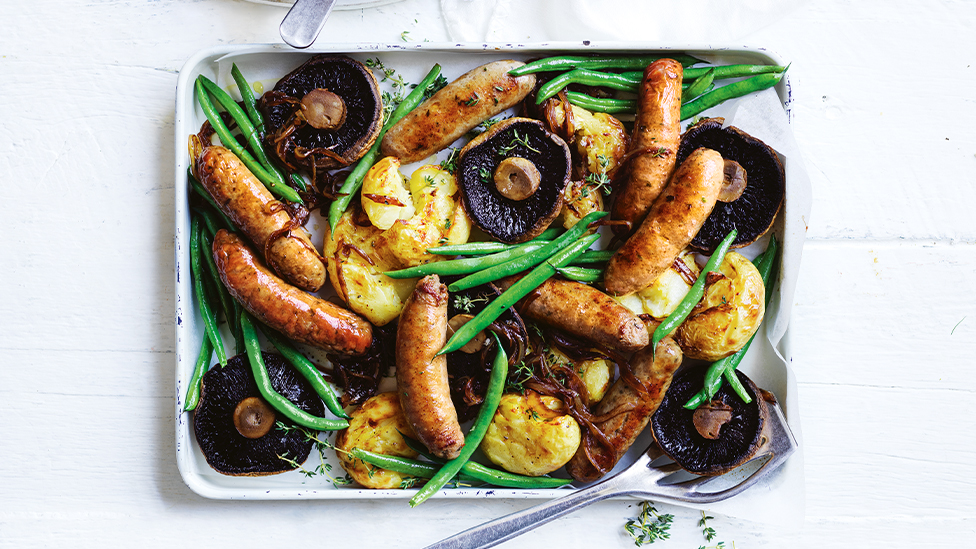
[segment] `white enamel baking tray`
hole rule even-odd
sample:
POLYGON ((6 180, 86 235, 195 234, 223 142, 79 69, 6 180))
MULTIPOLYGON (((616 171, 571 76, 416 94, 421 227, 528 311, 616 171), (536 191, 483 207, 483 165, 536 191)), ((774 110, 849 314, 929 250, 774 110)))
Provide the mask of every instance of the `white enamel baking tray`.
MULTIPOLYGON (((182 411, 187 386, 201 342, 204 327, 193 302, 188 256, 189 214, 187 203, 187 136, 197 132, 205 119, 193 97, 193 82, 202 73, 237 95, 230 73, 231 64, 235 62, 250 82, 260 81, 267 91, 278 79, 318 52, 343 52, 357 59, 378 58, 388 67, 394 68, 409 82, 418 82, 435 62, 441 64, 448 81, 481 64, 503 58, 526 59, 563 52, 572 53, 618 52, 623 53, 685 52, 715 63, 786 63, 766 50, 742 48, 719 48, 697 45, 666 47, 654 44, 584 43, 529 44, 339 44, 299 51, 280 45, 221 46, 199 52, 186 62, 179 76, 176 101, 175 132, 176 213, 175 217, 176 311, 176 430, 178 467, 186 484, 201 496, 219 499, 409 499, 415 490, 370 490, 347 486, 337 488, 327 477, 308 477, 297 471, 265 477, 232 477, 219 474, 208 466, 194 439, 191 414, 182 411)), ((791 88, 786 77, 777 87, 749 100, 737 99, 704 114, 723 117, 774 147, 782 155, 787 171, 787 199, 773 230, 785 250, 775 296, 768 305, 763 338, 757 338, 740 368, 762 387, 775 393, 782 404, 794 433, 800 440, 799 415, 794 377, 788 365, 790 359, 788 320, 810 204, 810 188, 788 125, 791 88)), ((728 502, 709 506, 714 511, 756 520, 794 521, 802 517, 803 474, 801 449, 776 476, 728 502)), ((553 490, 531 490, 463 488, 443 490, 434 497, 473 498, 553 498, 572 488, 553 490)), ((314 216, 309 224, 316 245, 321 247, 323 220, 314 216)), ((757 254, 765 244, 765 239, 742 252, 750 258, 757 254)), ((641 450, 651 441, 647 432, 634 446, 633 453, 641 450)), ((340 476, 344 473, 332 455, 333 472, 340 476)), ((635 456, 627 456, 618 467, 629 465, 635 456)), ((314 450, 308 468, 319 464, 314 450)))

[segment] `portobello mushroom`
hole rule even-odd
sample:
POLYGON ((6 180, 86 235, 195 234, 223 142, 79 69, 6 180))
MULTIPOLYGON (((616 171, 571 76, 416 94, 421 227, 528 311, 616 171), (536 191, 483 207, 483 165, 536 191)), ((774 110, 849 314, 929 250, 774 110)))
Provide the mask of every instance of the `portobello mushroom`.
POLYGON ((374 143, 382 127, 382 101, 377 82, 371 71, 361 63, 346 56, 323 54, 313 57, 280 80, 273 89, 262 96, 258 104, 267 118, 266 146, 291 170, 303 169, 313 174, 318 170, 346 167, 362 157, 374 143))
MULTIPOLYGON (((211 369, 203 376, 201 398, 193 417, 194 432, 200 448, 209 465, 222 474, 236 476, 258 476, 275 474, 295 469, 294 463, 301 463, 308 457, 313 445, 312 441, 297 429, 287 431, 275 428, 276 421, 281 420, 261 397, 253 377, 247 356, 242 354, 231 358, 225 366, 211 369), (292 463, 281 458, 286 456, 292 463)), ((324 416, 324 405, 307 381, 291 368, 279 354, 262 353, 274 389, 307 412, 317 416, 324 416)))
POLYGON ((688 472, 708 476, 724 474, 751 459, 768 438, 764 432, 769 413, 762 391, 743 373, 735 371, 752 400, 749 404, 744 403, 728 384, 724 384, 712 400, 691 411, 682 406, 702 388, 708 364, 685 370, 673 380, 660 406, 651 419, 652 432, 661 450, 688 472))
POLYGON ((692 248, 710 254, 722 239, 734 228, 739 232, 732 248, 743 248, 754 242, 769 230, 784 201, 785 193, 785 170, 776 152, 760 140, 733 126, 724 127, 724 118, 708 118, 692 126, 683 134, 675 162, 678 166, 695 150, 703 147, 718 151, 726 162, 726 180, 727 188, 704 224, 690 244, 692 248))
POLYGON ((543 232, 560 213, 563 203, 563 193, 570 180, 571 157, 569 148, 561 138, 547 131, 539 121, 523 118, 511 118, 495 124, 492 128, 473 139, 460 151, 457 167, 457 182, 463 194, 464 205, 473 222, 494 239, 509 243, 517 243, 529 240, 543 232))

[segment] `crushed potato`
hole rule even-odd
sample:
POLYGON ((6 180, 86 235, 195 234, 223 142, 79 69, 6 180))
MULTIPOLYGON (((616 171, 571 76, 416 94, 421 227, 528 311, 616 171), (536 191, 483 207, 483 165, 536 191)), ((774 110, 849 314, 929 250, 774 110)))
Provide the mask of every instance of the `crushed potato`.
POLYGON ((700 270, 694 260, 694 255, 690 252, 683 252, 679 257, 688 267, 691 279, 690 281, 679 273, 673 266, 666 270, 660 277, 647 287, 629 295, 617 297, 615 299, 636 314, 648 314, 656 319, 661 320, 672 313, 687 294, 694 280, 699 274, 700 270))
POLYGON ((723 277, 707 285, 703 299, 675 333, 675 339, 687 358, 715 361, 730 355, 741 349, 758 329, 765 312, 765 290, 760 273, 748 259, 735 252, 728 252, 718 270, 723 277))
POLYGON ((552 362, 568 364, 581 379, 586 387, 588 395, 587 406, 592 406, 603 399, 613 380, 613 369, 612 362, 602 358, 586 360, 575 362, 558 349, 550 348, 549 353, 552 362))
POLYGON ((379 394, 369 399, 358 409, 351 413, 350 426, 339 433, 336 439, 336 446, 341 466, 355 481, 367 488, 382 489, 398 489, 409 476, 370 465, 349 456, 348 452, 355 448, 398 457, 414 458, 419 455, 405 444, 402 434, 413 435, 413 431, 403 413, 397 393, 389 392, 379 394))
POLYGON ((396 157, 387 156, 382 159, 369 169, 363 180, 362 189, 362 206, 373 226, 382 230, 390 229, 396 221, 402 219, 409 219, 414 215, 415 211, 410 192, 406 186, 404 176, 399 172, 400 162, 396 157))
POLYGON ((548 397, 528 390, 523 394, 507 394, 503 396, 480 447, 489 460, 508 471, 529 476, 541 476, 562 467, 575 453, 580 443, 581 433, 578 423, 570 416, 565 414, 565 405, 558 398, 548 397))
POLYGON ((416 279, 392 279, 381 273, 398 268, 386 255, 377 250, 378 242, 382 232, 372 225, 360 207, 354 205, 340 217, 333 234, 326 228, 324 251, 329 278, 336 293, 355 312, 363 316, 377 326, 383 326, 398 317, 407 299, 414 289, 416 279))

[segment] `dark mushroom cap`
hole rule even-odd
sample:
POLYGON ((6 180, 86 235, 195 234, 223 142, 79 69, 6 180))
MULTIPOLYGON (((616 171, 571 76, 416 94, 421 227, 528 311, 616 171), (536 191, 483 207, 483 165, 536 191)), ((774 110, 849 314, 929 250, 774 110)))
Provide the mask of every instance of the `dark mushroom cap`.
POLYGON ((724 118, 709 118, 701 121, 691 127, 683 134, 676 158, 678 166, 695 150, 702 147, 718 151, 725 160, 733 160, 745 169, 748 182, 742 195, 733 202, 718 202, 710 215, 690 245, 697 250, 710 253, 733 228, 739 232, 732 248, 744 247, 755 241, 768 231, 782 205, 785 195, 785 173, 784 168, 776 152, 764 143, 733 126, 723 128, 724 118))
POLYGON ((672 382, 660 406, 652 418, 651 425, 655 439, 662 450, 680 466, 691 473, 702 475, 715 475, 722 474, 742 464, 755 455, 764 440, 763 431, 768 410, 759 390, 751 380, 741 372, 735 371, 753 400, 746 405, 726 382, 711 401, 723 404, 731 408, 731 418, 722 426, 717 439, 709 439, 701 435, 695 425, 694 417, 695 411, 684 408, 684 404, 702 388, 708 364, 685 370, 672 382))
POLYGON ((340 168, 348 165, 362 157, 376 140, 382 126, 382 100, 375 77, 363 64, 345 56, 323 54, 313 57, 280 80, 273 89, 262 96, 259 105, 267 118, 266 142, 283 163, 295 169, 299 167, 309 170, 340 168), (302 99, 313 90, 327 90, 343 100, 345 111, 341 124, 335 128, 318 129, 304 119, 301 106, 302 99))
POLYGON ((564 188, 569 184, 571 159, 569 148, 561 138, 547 131, 539 121, 523 118, 511 118, 498 123, 468 143, 460 153, 457 166, 457 180, 463 194, 465 208, 476 225, 493 238, 503 242, 514 243, 527 241, 544 231, 558 215, 562 208, 564 188), (541 176, 539 187, 531 196, 522 200, 513 200, 505 197, 495 188, 494 175, 501 162, 510 157, 520 157, 531 161, 541 176))
MULTIPOLYGON (((300 463, 306 460, 312 448, 312 442, 298 430, 285 431, 275 428, 259 438, 251 439, 240 434, 234 423, 234 412, 239 403, 250 397, 260 397, 247 357, 243 353, 229 360, 227 366, 211 368, 203 377, 201 398, 193 418, 194 432, 199 446, 209 465, 222 474, 238 476, 255 476, 273 474, 295 469, 278 455, 300 463)), ((273 387, 281 394, 309 413, 321 417, 324 413, 324 406, 310 385, 277 354, 262 353, 273 387)))
MULTIPOLYGON (((471 354, 458 350, 447 355, 448 372, 452 396, 460 421, 466 421, 474 418, 485 396, 495 353, 495 346, 489 345, 484 349, 471 354)), ((477 315, 502 292, 491 283, 451 293, 448 302, 448 319, 461 314, 477 315)), ((524 355, 528 334, 523 321, 512 307, 503 312, 493 324, 503 332, 499 335, 510 361, 524 355)), ((444 282, 448 283, 453 279, 445 277, 444 282)))

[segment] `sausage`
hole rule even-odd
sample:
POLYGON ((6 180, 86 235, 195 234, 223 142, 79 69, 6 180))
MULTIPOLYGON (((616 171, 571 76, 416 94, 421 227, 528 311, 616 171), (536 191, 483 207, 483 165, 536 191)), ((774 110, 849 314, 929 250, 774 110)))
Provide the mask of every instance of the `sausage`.
POLYGON ((673 262, 678 255, 693 239, 713 209, 723 184, 724 163, 720 153, 709 149, 701 148, 693 152, 675 172, 664 191, 654 202, 647 216, 639 228, 609 260, 604 276, 604 287, 611 295, 625 295, 646 287, 655 281, 673 262))
MULTIPOLYGON (((523 315, 592 341, 602 346, 626 352, 632 352, 648 346, 649 334, 643 321, 620 303, 597 289, 579 282, 550 278, 520 302, 517 309, 523 315)), ((497 283, 504 291, 521 277, 514 276, 501 280, 497 283)))
POLYGON ((629 154, 636 155, 630 160, 628 176, 621 188, 611 210, 611 219, 631 222, 629 228, 624 230, 622 225, 615 225, 615 231, 620 234, 633 232, 645 217, 655 198, 660 194, 673 170, 681 131, 680 120, 683 68, 681 64, 671 59, 661 59, 646 67, 640 91, 636 117, 629 154))
POLYGON ((525 64, 514 60, 500 60, 480 66, 466 73, 440 90, 416 108, 388 130, 382 141, 381 150, 384 155, 398 157, 404 165, 422 160, 445 148, 485 120, 519 103, 533 90, 536 80, 535 75, 511 76, 507 72, 525 64))
MULTIPOLYGON (((630 410, 613 416, 595 425, 607 436, 612 445, 615 455, 606 455, 605 447, 593 443, 591 450, 599 462, 610 470, 626 452, 647 425, 661 403, 675 373, 682 361, 682 351, 670 336, 658 342, 656 354, 648 347, 636 353, 632 358, 630 364, 636 378, 641 381, 647 390, 646 396, 635 391, 623 378, 617 380, 611 387, 604 398, 597 405, 593 415, 599 416, 611 413, 617 408, 634 406, 630 410)), ((577 481, 588 482, 598 479, 603 475, 590 461, 582 445, 566 466, 567 473, 577 481)))
POLYGON ((195 166, 197 177, 218 206, 263 254, 266 263, 283 278, 302 289, 313 292, 318 291, 326 282, 326 269, 311 241, 309 233, 303 228, 296 225, 284 207, 229 149, 218 146, 211 146, 206 148, 197 158, 195 166))
POLYGON ((396 342, 396 377, 401 406, 408 421, 419 438, 435 456, 445 459, 454 459, 464 445, 464 437, 450 393, 446 355, 435 356, 447 341, 447 315, 448 297, 446 285, 441 284, 437 275, 430 275, 420 280, 403 308, 398 324, 396 342))
POLYGON ((247 311, 264 323, 291 339, 339 354, 358 355, 365 353, 372 341, 372 327, 368 322, 352 312, 307 293, 287 283, 264 266, 252 250, 236 235, 221 228, 214 239, 213 252, 219 275, 233 297, 239 301, 247 311))

